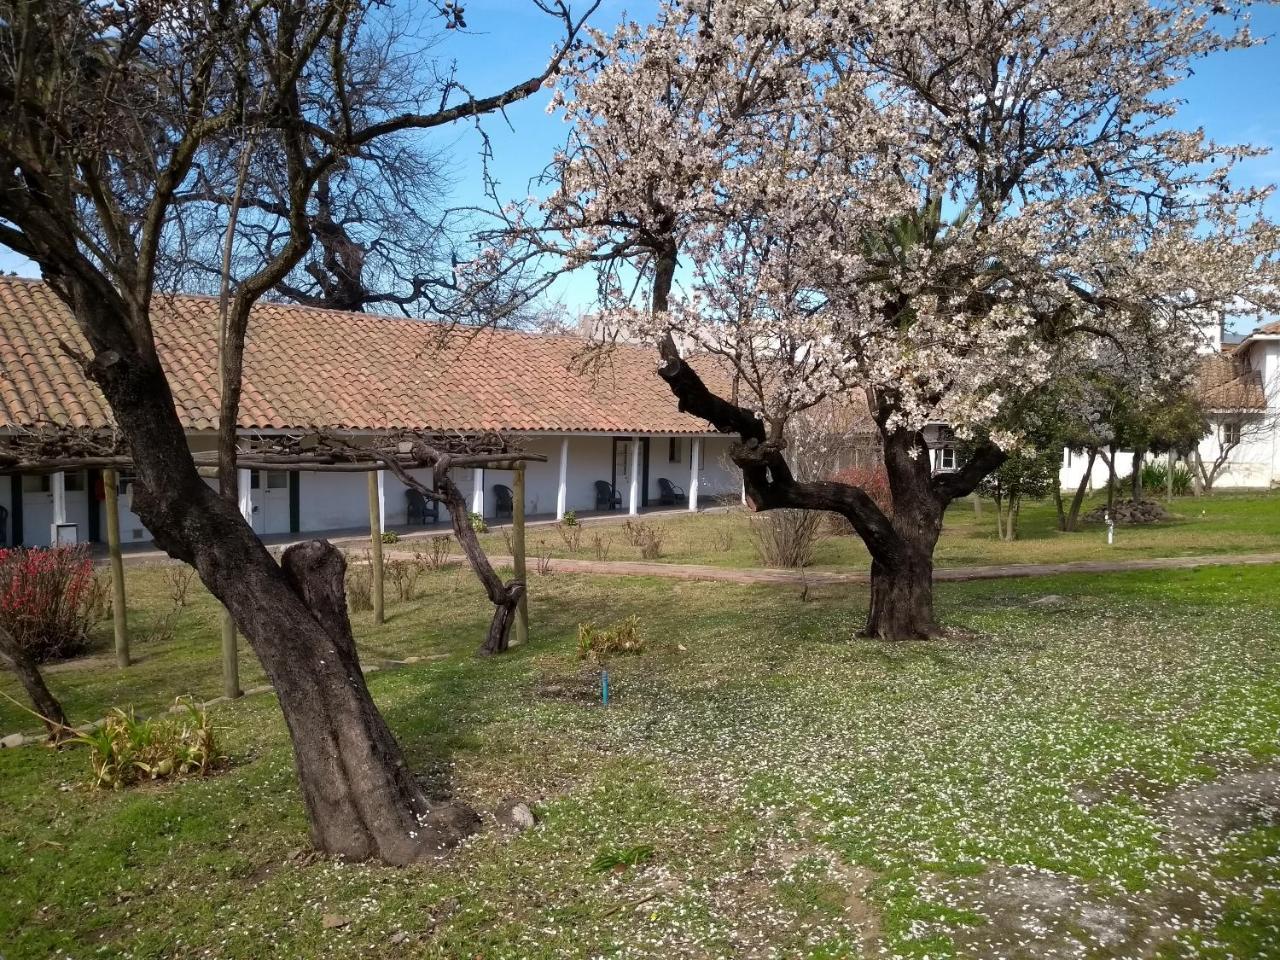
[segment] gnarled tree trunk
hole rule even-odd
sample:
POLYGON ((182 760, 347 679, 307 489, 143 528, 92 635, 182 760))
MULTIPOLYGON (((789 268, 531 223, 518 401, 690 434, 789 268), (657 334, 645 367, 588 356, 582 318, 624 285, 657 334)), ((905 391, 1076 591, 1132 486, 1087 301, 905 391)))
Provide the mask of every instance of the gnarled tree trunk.
POLYGON ((917 552, 909 559, 890 566, 873 558, 870 576, 870 603, 863 635, 886 640, 929 639, 939 636, 943 632, 935 617, 933 601, 933 565, 931 556, 917 552))
POLYGON ((401 865, 436 855, 475 827, 474 816, 452 807, 434 809, 412 776, 399 747, 371 699, 362 676, 347 617, 342 582, 344 562, 334 547, 319 541, 293 549, 284 568, 277 564, 235 506, 204 483, 198 475, 144 316, 136 318, 108 287, 95 296, 71 283, 68 299, 95 351, 88 370, 101 387, 130 446, 137 475, 134 508, 162 550, 194 567, 209 590, 229 611, 255 651, 277 693, 293 743, 296 766, 314 842, 321 851, 355 859, 377 859, 401 865))
POLYGON ((464 497, 449 477, 444 475, 437 478, 437 484, 450 515, 453 528, 459 543, 495 608, 486 638, 479 651, 484 655, 504 653, 509 647, 510 635, 520 600, 526 589, 525 582, 514 579, 505 585, 490 563, 471 524, 464 497))
POLYGON ((1088 449, 1087 461, 1084 472, 1072 499, 1070 509, 1063 529, 1070 532, 1074 532, 1078 529, 1079 515, 1091 480, 1092 472, 1099 451, 1095 446, 1088 449))
POLYGON ((344 582, 346 563, 342 553, 326 541, 313 540, 290 547, 281 558, 284 577, 324 629, 328 642, 302 649, 276 670, 275 683, 294 742, 295 757, 316 848, 356 860, 376 858, 395 864, 409 863, 446 849, 475 830, 479 820, 473 812, 456 804, 432 805, 408 769, 399 747, 369 694, 362 674, 347 612, 344 582))
POLYGON ((929 460, 922 436, 917 433, 900 430, 885 433, 882 429, 884 460, 894 507, 891 525, 894 536, 881 543, 867 544, 872 556, 870 603, 865 634, 887 640, 932 639, 943 633, 933 612, 933 551, 941 532, 943 514, 947 501, 941 498, 933 486, 929 460))

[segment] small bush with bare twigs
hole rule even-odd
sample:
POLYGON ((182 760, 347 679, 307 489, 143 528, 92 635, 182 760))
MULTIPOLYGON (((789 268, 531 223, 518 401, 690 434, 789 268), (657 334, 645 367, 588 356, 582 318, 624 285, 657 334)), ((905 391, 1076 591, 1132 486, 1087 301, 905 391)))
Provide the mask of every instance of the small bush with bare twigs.
POLYGON ((86 604, 89 618, 92 623, 98 623, 111 618, 113 611, 112 588, 111 575, 105 571, 97 571, 92 577, 87 589, 86 604))
POLYGON ((592 538, 592 547, 595 559, 598 561, 607 561, 609 554, 611 545, 607 538, 599 533, 595 533, 592 538))
POLYGON ((398 559, 388 561, 384 566, 385 576, 395 585, 399 598, 402 602, 413 600, 416 596, 418 581, 424 567, 415 559, 398 559))
POLYGON ((453 542, 451 536, 442 535, 429 538, 425 549, 418 547, 414 551, 424 564, 427 570, 435 572, 440 570, 447 565, 452 552, 453 542))
POLYGON ((812 563, 816 545, 822 537, 822 524, 825 515, 815 510, 770 510, 753 518, 751 524, 751 531, 759 558, 765 566, 784 568, 802 568, 812 563))
POLYGON ((659 558, 662 554, 665 533, 661 529, 655 526, 650 528, 644 538, 639 544, 642 558, 646 560, 654 560, 659 558))
POLYGON ((536 558, 536 569, 538 574, 543 576, 551 574, 551 553, 544 541, 539 540, 537 545, 536 558))
POLYGON ((650 538, 655 529, 654 525, 638 520, 627 519, 623 524, 622 528, 625 539, 630 546, 639 547, 650 538))
POLYGON ((184 564, 180 563, 167 566, 165 572, 165 581, 169 591, 169 595, 175 609, 185 608, 188 604, 189 594, 195 573, 194 568, 184 564))
POLYGON ((571 524, 561 521, 555 525, 560 538, 570 552, 575 553, 579 550, 582 536, 582 526, 576 522, 571 524))
POLYGON ((372 573, 369 563, 348 566, 346 577, 346 587, 348 607, 352 612, 372 610, 373 606, 372 593, 372 573))

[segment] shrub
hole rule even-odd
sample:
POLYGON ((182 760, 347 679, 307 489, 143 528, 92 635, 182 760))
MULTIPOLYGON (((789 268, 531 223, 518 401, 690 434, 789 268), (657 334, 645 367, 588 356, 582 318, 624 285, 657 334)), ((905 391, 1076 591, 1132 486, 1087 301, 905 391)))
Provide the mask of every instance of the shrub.
POLYGON ((645 647, 645 641, 639 632, 639 619, 637 615, 633 615, 607 629, 598 629, 591 623, 580 623, 578 631, 578 654, 580 659, 589 659, 594 662, 598 662, 606 655, 616 653, 635 655, 642 653, 645 647))
POLYGON ((556 524, 556 529, 569 552, 577 552, 579 548, 582 534, 582 527, 575 520, 572 524, 567 522, 567 519, 556 524))
POLYGON ((164 717, 139 720, 131 710, 114 709, 97 730, 76 734, 75 740, 89 747, 94 788, 118 789, 143 781, 207 775, 227 763, 227 758, 218 753, 212 725, 206 712, 187 701, 185 718, 164 717))
POLYGON ((656 525, 637 520, 626 520, 622 527, 624 536, 629 544, 640 549, 642 558, 651 560, 661 557, 665 534, 662 528, 656 525))
POLYGON ((593 553, 597 561, 604 561, 608 559, 610 548, 610 544, 606 537, 598 533, 593 535, 592 542, 593 553))
POLYGON ((87 590, 86 606, 90 623, 97 623, 110 618, 113 612, 112 607, 112 586, 110 574, 102 571, 95 571, 87 590))
POLYGON ((386 531, 381 534, 381 541, 385 544, 395 544, 399 542, 399 535, 394 531, 386 531))
POLYGON ((798 568, 807 566, 812 562, 814 549, 821 536, 821 526, 825 515, 819 511, 783 509, 767 511, 753 518, 751 524, 751 531, 759 558, 765 566, 784 568, 798 568))
POLYGON ((452 551, 452 538, 446 535, 441 535, 429 538, 425 552, 419 547, 415 552, 421 557, 427 568, 432 571, 437 571, 443 568, 447 563, 452 551))
POLYGON ((417 560, 390 560, 384 564, 384 572, 388 579, 396 586, 400 601, 407 601, 415 599, 417 583, 422 571, 422 567, 417 560))
MULTIPOLYGON (((855 486, 864 491, 886 515, 891 517, 893 512, 892 497, 887 474, 883 466, 867 467, 854 466, 843 469, 830 476, 832 481, 855 486)), ((831 533, 838 536, 851 535, 855 532, 852 526, 846 518, 838 514, 831 514, 829 528, 831 533)))
MULTIPOLYGON (((1141 480, 1144 491, 1151 495, 1159 495, 1165 493, 1168 488, 1169 469, 1167 463, 1160 461, 1150 461, 1141 466, 1141 480)), ((1192 484, 1191 472, 1184 463, 1176 463, 1173 472, 1173 496, 1185 496, 1191 492, 1192 484)))
POLYGON ((662 554, 664 534, 661 529, 655 527, 650 529, 640 544, 641 555, 643 559, 650 560, 658 559, 662 554))
POLYGON ((0 623, 37 663, 76 656, 88 646, 88 630, 94 617, 94 606, 98 601, 95 593, 92 561, 85 547, 58 547, 43 549, 0 549, 0 623))
POLYGON ((346 587, 348 607, 352 612, 371 610, 373 606, 372 597, 372 571, 368 564, 348 566, 346 578, 346 587))
POLYGON ((484 534, 488 532, 488 527, 486 522, 481 514, 471 511, 468 515, 468 520, 472 530, 478 534, 484 534))
POLYGON ((624 536, 629 544, 634 547, 641 546, 645 540, 649 539, 655 529, 653 525, 639 520, 627 519, 622 526, 624 536))
POLYGON ((565 513, 561 522, 568 527, 573 527, 578 525, 578 520, 576 516, 576 512, 572 510, 567 510, 565 513))
POLYGON ((545 576, 551 574, 551 554, 544 541, 539 540, 536 549, 536 570, 539 575, 545 576))
POLYGON ((189 591, 195 574, 194 568, 184 564, 171 564, 166 568, 165 577, 173 604, 175 609, 185 608, 188 602, 189 591))

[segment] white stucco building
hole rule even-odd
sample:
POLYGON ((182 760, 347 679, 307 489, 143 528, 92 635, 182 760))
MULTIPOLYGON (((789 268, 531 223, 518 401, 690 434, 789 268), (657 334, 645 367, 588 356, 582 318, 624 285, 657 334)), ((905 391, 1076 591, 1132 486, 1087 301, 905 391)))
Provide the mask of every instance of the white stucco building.
MULTIPOLYGON (((566 511, 638 513, 648 508, 693 509, 740 495, 740 477, 725 457, 729 440, 678 409, 675 399, 656 374, 653 350, 626 344, 592 356, 584 338, 503 331, 450 330, 414 320, 265 303, 254 311, 247 342, 239 433, 245 443, 274 434, 340 433, 355 439, 404 429, 475 434, 498 431, 547 462, 532 462, 526 469, 525 510, 532 517, 562 517, 566 511)), ((104 431, 112 426, 111 412, 97 388, 59 343, 86 348, 66 307, 40 282, 0 277, 0 443, 9 435, 45 426, 104 431)), ((105 491, 100 471, 0 476, 0 529, 4 544, 47 545, 59 535, 85 543, 103 538, 105 497, 118 498, 122 542, 149 541, 150 535, 132 509, 131 477, 122 474, 116 490, 105 491)), ((213 449, 217 420, 216 302, 209 297, 159 297, 152 315, 158 349, 193 450, 213 449)), ((367 476, 347 473, 243 471, 244 505, 255 529, 265 535, 321 533, 368 528, 367 476)), ((498 520, 513 476, 495 470, 456 470, 452 476, 478 514, 498 520)), ((379 474, 384 527, 403 528, 410 522, 406 489, 386 472, 379 474)))

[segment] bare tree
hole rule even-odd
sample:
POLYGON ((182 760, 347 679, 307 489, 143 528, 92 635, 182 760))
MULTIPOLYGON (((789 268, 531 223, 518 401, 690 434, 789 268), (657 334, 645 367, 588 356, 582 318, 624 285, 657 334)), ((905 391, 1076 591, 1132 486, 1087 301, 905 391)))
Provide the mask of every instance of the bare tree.
POLYGON ((1202 492, 1211 493, 1215 484, 1231 467, 1236 453, 1265 440, 1270 451, 1270 441, 1280 427, 1280 415, 1274 403, 1269 403, 1265 409, 1251 409, 1218 413, 1211 419, 1209 436, 1214 439, 1212 459, 1207 459, 1202 453, 1203 443, 1191 453, 1190 462, 1202 492))
MULTIPOLYGON (((283 238, 270 257, 238 284, 228 312, 222 380, 220 471, 225 489, 234 489, 235 439, 245 338, 253 304, 300 263, 313 242, 307 215, 319 181, 345 158, 401 130, 436 127, 484 113, 529 95, 559 66, 564 46, 535 77, 490 96, 431 104, 406 102, 404 110, 366 118, 344 108, 352 89, 347 52, 381 9, 347 0, 188 0, 160 5, 90 5, 71 0, 3 0, 0 4, 0 98, 8 117, 0 133, 0 243, 36 262, 50 288, 68 305, 90 349, 78 358, 105 395, 129 449, 138 480, 133 507, 165 552, 194 566, 208 589, 230 610, 275 686, 293 742, 297 769, 315 846, 328 853, 403 864, 436 854, 475 826, 474 813, 429 802, 365 686, 345 609, 342 554, 321 540, 291 548, 278 565, 234 506, 200 479, 157 350, 151 320, 167 233, 179 228, 178 198, 192 183, 198 160, 235 142, 280 158, 288 174, 283 238), (338 121, 327 126, 305 110, 304 84, 325 83, 338 121)), ((565 6, 546 6, 565 23, 567 47, 582 24, 565 6)))

